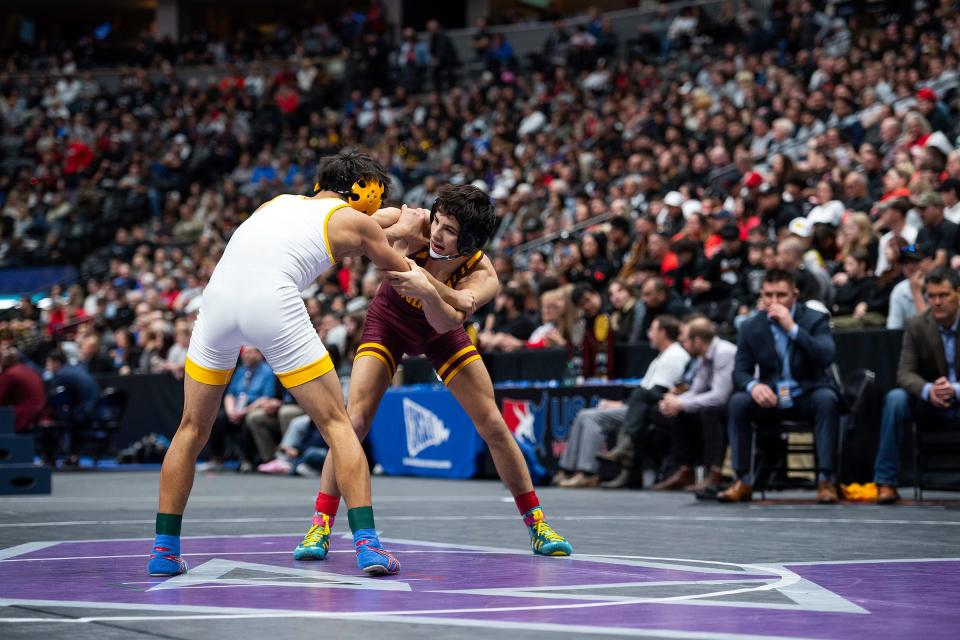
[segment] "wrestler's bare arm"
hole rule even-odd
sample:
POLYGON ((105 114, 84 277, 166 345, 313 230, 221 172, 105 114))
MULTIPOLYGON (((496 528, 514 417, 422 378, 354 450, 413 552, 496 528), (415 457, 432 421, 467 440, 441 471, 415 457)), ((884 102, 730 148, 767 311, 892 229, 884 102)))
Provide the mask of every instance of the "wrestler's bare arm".
POLYGON ((421 237, 426 210, 407 207, 403 204, 402 208, 389 207, 378 210, 371 217, 384 231, 388 241, 401 251, 412 250, 418 246, 426 243, 426 239, 421 237), (405 243, 403 247, 399 245, 405 243))
POLYGON ((328 224, 328 238, 332 246, 334 256, 337 260, 349 255, 366 255, 380 270, 401 272, 409 270, 409 265, 402 255, 392 248, 384 231, 373 217, 356 211, 351 208, 345 208, 334 212, 328 224))
POLYGON ((412 297, 420 300, 426 320, 437 333, 443 334, 453 330, 462 325, 466 317, 464 313, 459 311, 443 300, 431 282, 426 270, 408 259, 410 270, 405 272, 387 272, 389 284, 402 296, 412 297))
POLYGON ((481 261, 471 273, 456 283, 455 288, 449 287, 432 276, 428 274, 429 279, 436 289, 441 298, 451 306, 469 316, 473 314, 476 310, 491 301, 496 295, 500 287, 499 279, 489 258, 485 254, 481 261))

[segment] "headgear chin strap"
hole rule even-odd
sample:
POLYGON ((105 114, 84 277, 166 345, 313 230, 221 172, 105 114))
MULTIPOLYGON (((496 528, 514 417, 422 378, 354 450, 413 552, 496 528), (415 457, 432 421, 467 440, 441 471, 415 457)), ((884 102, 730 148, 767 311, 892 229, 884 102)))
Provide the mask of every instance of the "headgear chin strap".
POLYGON ((464 256, 461 255, 445 256, 435 252, 431 245, 428 250, 430 258, 436 260, 454 260, 464 256))

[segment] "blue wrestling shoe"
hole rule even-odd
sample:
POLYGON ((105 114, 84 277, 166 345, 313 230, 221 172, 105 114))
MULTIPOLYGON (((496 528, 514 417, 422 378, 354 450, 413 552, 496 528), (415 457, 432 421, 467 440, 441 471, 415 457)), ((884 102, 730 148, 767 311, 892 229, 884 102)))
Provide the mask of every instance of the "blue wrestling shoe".
POLYGON ((555 532, 546 521, 540 507, 536 507, 524 514, 524 522, 528 527, 531 537, 531 547, 534 554, 548 556, 569 556, 573 553, 572 545, 564 538, 555 532))
POLYGON ((313 525, 299 545, 295 549, 293 553, 294 560, 303 561, 317 561, 326 559, 330 542, 330 520, 327 514, 317 513, 313 519, 313 525))
POLYGON ((374 529, 358 529, 353 534, 358 568, 370 575, 393 575, 398 573, 400 569, 400 563, 392 554, 385 550, 380 542, 374 529))
POLYGON ((187 571, 187 565, 180 555, 180 541, 179 536, 157 534, 148 563, 148 575, 155 577, 170 577, 182 574, 187 571))

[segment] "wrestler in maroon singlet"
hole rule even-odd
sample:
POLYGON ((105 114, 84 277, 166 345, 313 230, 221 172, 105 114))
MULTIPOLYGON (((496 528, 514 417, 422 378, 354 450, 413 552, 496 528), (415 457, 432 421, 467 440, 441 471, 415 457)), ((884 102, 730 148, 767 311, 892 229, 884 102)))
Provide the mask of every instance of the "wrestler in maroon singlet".
MULTIPOLYGON (((415 356, 423 354, 430 360, 442 381, 447 384, 469 363, 480 359, 480 355, 462 326, 442 334, 433 329, 427 320, 419 300, 401 296, 385 281, 380 286, 374 299, 368 308, 361 343, 356 353, 356 358, 368 356, 381 360, 388 368, 392 379, 399 362, 405 354, 415 356)), ((483 252, 478 250, 444 283, 453 290, 457 282, 471 272, 483 257, 483 252)), ((410 256, 420 267, 425 266, 429 252, 425 249, 410 256)))

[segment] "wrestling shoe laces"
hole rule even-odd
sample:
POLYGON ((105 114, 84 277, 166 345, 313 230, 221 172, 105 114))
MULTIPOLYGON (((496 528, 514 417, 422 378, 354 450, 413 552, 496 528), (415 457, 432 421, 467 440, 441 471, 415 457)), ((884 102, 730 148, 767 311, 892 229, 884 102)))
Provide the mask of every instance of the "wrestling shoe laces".
POLYGON ((330 542, 330 518, 327 514, 316 513, 312 521, 312 525, 303 539, 294 550, 293 556, 295 560, 322 560, 326 557, 330 542))
POLYGON ((572 554, 572 546, 564 537, 559 534, 546 522, 542 510, 538 507, 527 512, 524 516, 524 522, 529 528, 531 539, 531 546, 534 553, 538 555, 557 556, 568 556, 572 554))
POLYGON ((325 536, 330 536, 330 529, 326 522, 322 524, 317 524, 313 525, 304 537, 302 544, 307 545, 313 545, 321 543, 325 536))
POLYGON ((556 542, 565 541, 565 539, 553 530, 551 526, 545 521, 541 519, 537 521, 532 525, 534 534, 535 536, 544 540, 544 542, 556 542))

